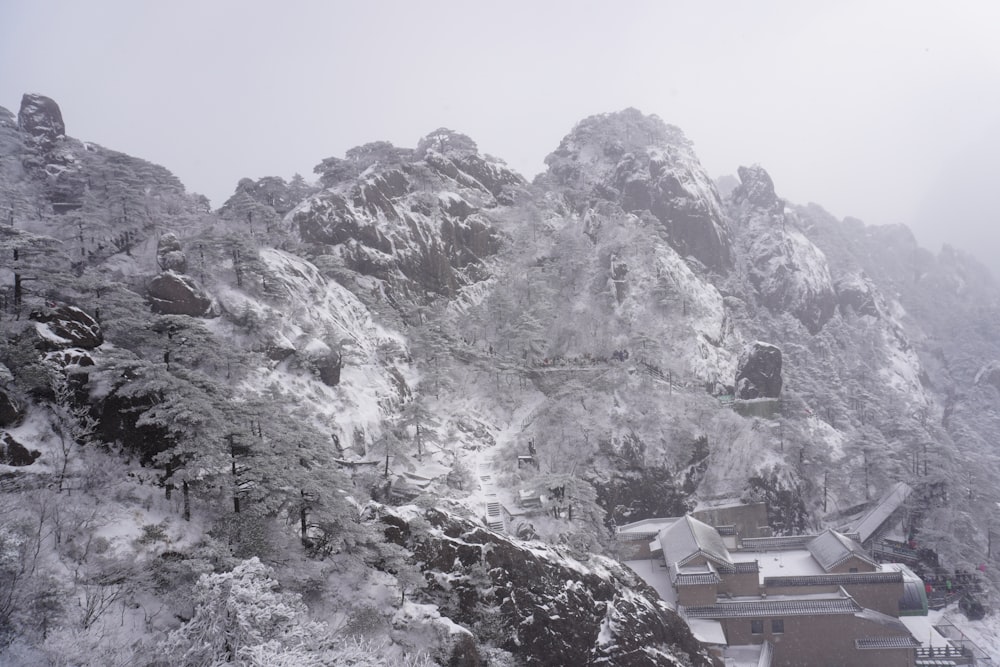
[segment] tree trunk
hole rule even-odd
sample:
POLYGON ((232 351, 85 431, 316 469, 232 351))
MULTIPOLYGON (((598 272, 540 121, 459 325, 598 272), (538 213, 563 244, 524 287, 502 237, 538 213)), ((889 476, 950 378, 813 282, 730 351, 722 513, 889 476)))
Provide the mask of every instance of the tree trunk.
POLYGON ((189 486, 186 480, 182 482, 183 504, 183 512, 182 516, 185 521, 190 521, 190 509, 189 486))

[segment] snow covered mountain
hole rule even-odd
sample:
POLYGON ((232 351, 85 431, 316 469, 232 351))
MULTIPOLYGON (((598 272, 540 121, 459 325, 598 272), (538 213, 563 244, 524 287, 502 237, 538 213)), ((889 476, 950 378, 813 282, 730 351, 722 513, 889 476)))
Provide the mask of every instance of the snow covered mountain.
POLYGON ((631 109, 581 120, 547 159, 548 171, 530 183, 460 133, 438 128, 409 149, 377 141, 317 164, 318 181, 245 178, 216 212, 164 168, 70 137, 55 101, 26 94, 19 115, 0 108, 0 429, 0 505, 12 519, 0 531, 0 655, 28 664, 116 655, 122 659, 239 660, 247 664, 602 664, 639 665, 710 664, 686 628, 638 579, 614 562, 610 527, 628 521, 681 513, 709 500, 768 500, 770 526, 778 533, 843 525, 895 481, 912 485, 918 544, 950 567, 972 569, 986 560, 989 521, 1000 495, 996 447, 1000 393, 999 292, 985 268, 947 247, 937 256, 919 247, 905 226, 874 227, 787 202, 761 166, 739 167, 737 183, 722 197, 680 129, 631 109), (242 621, 229 628, 206 623, 220 604, 242 621))

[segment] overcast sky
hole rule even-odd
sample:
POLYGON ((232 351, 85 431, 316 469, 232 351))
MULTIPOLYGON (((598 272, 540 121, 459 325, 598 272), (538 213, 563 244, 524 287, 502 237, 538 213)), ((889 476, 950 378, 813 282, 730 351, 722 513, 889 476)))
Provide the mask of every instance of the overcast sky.
POLYGON ((250 0, 90 1, 2 0, 0 7, 0 104, 17 113, 22 92, 43 93, 60 103, 69 134, 162 164, 218 207, 241 178, 300 173, 312 180, 312 167, 322 159, 375 139, 413 147, 421 136, 440 126, 461 131, 529 177, 544 169, 543 159, 578 120, 592 114, 633 106, 683 128, 712 176, 733 173, 740 164, 760 163, 772 174, 778 194, 795 203, 817 202, 839 217, 855 216, 870 224, 907 223, 932 251, 946 242, 976 254, 1000 275, 1000 207, 994 199, 1000 168, 1000 2, 854 1, 629 2, 541 1, 255 2, 250 0))

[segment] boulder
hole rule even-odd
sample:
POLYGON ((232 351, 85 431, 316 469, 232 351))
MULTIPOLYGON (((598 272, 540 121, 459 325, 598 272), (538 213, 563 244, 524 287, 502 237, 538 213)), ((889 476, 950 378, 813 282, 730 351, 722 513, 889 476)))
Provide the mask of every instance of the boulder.
POLYGON ((35 328, 41 340, 42 348, 50 351, 71 348, 93 349, 104 343, 101 327, 95 319, 80 309, 73 306, 64 305, 56 307, 33 311, 29 315, 29 319, 35 322, 35 328))
POLYGON ((157 246, 157 262, 162 271, 174 271, 178 273, 185 273, 187 269, 187 258, 177 237, 172 233, 165 233, 159 238, 157 246))
POLYGON ((835 287, 839 309, 843 315, 852 310, 858 315, 865 315, 878 318, 881 313, 878 294, 875 287, 865 275, 861 273, 847 276, 837 281, 835 287))
POLYGON ((35 94, 23 94, 18 119, 19 128, 26 133, 41 147, 46 150, 54 144, 57 139, 65 135, 65 127, 60 109, 57 103, 50 98, 35 94))
POLYGON ((42 455, 38 450, 29 450, 23 445, 16 440, 8 433, 4 433, 0 438, 0 464, 18 467, 30 465, 42 455))
POLYGON ((330 352, 315 359, 313 363, 321 381, 328 386, 334 387, 338 385, 340 381, 341 372, 343 365, 343 359, 341 353, 334 351, 330 352))
POLYGON ((777 346, 764 342, 756 341, 745 348, 739 358, 736 377, 736 399, 747 400, 762 398, 779 398, 782 386, 781 370, 782 366, 782 352, 777 346))
POLYGON ((22 405, 18 399, 8 390, 0 387, 0 427, 6 427, 15 425, 23 419, 25 413, 22 405))
POLYGON ((738 202, 743 202, 760 210, 776 214, 781 212, 784 207, 784 201, 778 198, 775 192, 773 181, 767 171, 757 164, 749 167, 739 166, 738 173, 740 184, 734 190, 732 194, 733 199, 738 202))
POLYGON ((194 317, 209 317, 214 316, 212 299, 203 292, 197 282, 191 278, 168 270, 155 277, 151 282, 147 291, 147 296, 153 312, 160 314, 186 315, 194 317))

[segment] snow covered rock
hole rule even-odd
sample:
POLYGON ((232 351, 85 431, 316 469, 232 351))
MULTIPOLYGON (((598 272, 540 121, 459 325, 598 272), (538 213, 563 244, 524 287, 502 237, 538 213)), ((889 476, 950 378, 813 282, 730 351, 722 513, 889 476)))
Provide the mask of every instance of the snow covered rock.
POLYGON ((592 555, 585 563, 554 547, 509 538, 470 521, 431 508, 420 513, 405 508, 399 513, 383 513, 387 538, 412 550, 415 562, 421 563, 429 597, 437 603, 443 614, 477 634, 487 632, 498 623, 505 629, 498 637, 478 637, 501 642, 501 647, 521 658, 527 666, 605 664, 642 666, 687 664, 705 666, 712 664, 684 622, 661 601, 656 593, 629 570, 611 559, 592 555))
POLYGON ((38 146, 44 150, 48 150, 61 137, 65 136, 65 126, 60 109, 57 103, 52 99, 41 95, 28 93, 23 95, 18 116, 19 127, 31 137, 38 146))
POLYGON ((13 425, 19 422, 24 416, 24 411, 20 401, 16 398, 12 392, 0 387, 0 427, 5 427, 13 425))
POLYGON ((0 438, 0 464, 16 467, 21 467, 30 465, 42 455, 38 450, 29 450, 23 445, 12 437, 9 433, 4 433, 0 438))
POLYGON ((632 108, 620 112, 593 116, 581 121, 562 141, 557 149, 546 158, 550 177, 559 185, 569 189, 569 195, 580 207, 589 206, 594 198, 615 201, 627 212, 650 211, 661 224, 663 236, 680 255, 693 257, 710 269, 725 272, 732 264, 730 235, 715 185, 697 159, 691 143, 678 128, 668 125, 656 116, 647 116, 632 108))
POLYGON ((841 313, 845 313, 849 310, 853 310, 858 315, 864 315, 879 318, 884 307, 880 305, 881 299, 876 288, 865 274, 861 272, 843 277, 836 282, 835 287, 838 303, 841 313))
POLYGON ((186 315, 194 317, 209 317, 213 315, 212 309, 213 303, 212 299, 203 292, 194 279, 168 270, 155 277, 151 282, 146 292, 153 311, 159 314, 165 314, 186 315))
POLYGON ((9 128, 17 128, 17 118, 12 112, 4 107, 0 106, 0 127, 9 128))
POLYGON ((816 334, 834 313, 837 301, 826 257, 797 227, 798 220, 794 213, 784 211, 782 201, 774 196, 772 182, 766 171, 759 167, 746 168, 740 167, 739 175, 747 180, 733 192, 734 216, 738 223, 738 232, 748 260, 748 277, 764 306, 773 312, 788 312, 795 316, 812 334, 816 334))
POLYGON ((100 325, 89 315, 80 309, 73 306, 64 305, 55 308, 32 311, 28 318, 36 323, 35 327, 44 349, 52 350, 71 348, 93 349, 101 345, 104 341, 100 325))
POLYGON ((782 365, 782 352, 777 346, 760 341, 756 341, 745 348, 740 356, 736 378, 736 399, 749 400, 759 398, 776 398, 780 396, 782 385, 781 369, 782 365))
POLYGON ((762 211, 776 214, 781 212, 784 207, 784 202, 776 196, 773 182, 768 172, 758 165, 753 165, 749 167, 739 166, 738 171, 740 183, 731 193, 734 198, 762 211))
POLYGON ((157 244, 157 261, 161 270, 166 271, 173 271, 179 273, 185 273, 187 269, 187 258, 183 251, 180 243, 175 234, 171 233, 166 233, 161 236, 157 244))
POLYGON ((348 269, 393 283, 444 294, 454 293, 459 287, 482 278, 481 260, 499 251, 501 238, 485 211, 513 202, 513 191, 524 185, 524 180, 499 160, 477 154, 475 143, 464 135, 441 129, 422 139, 417 150, 397 149, 388 143, 370 144, 348 151, 345 159, 329 158, 316 167, 328 189, 300 203, 288 217, 304 242, 332 247, 330 254, 339 258, 348 269))
POLYGON ((466 135, 444 128, 439 128, 422 139, 418 144, 415 155, 443 175, 465 185, 487 190, 496 199, 497 203, 508 205, 513 202, 512 193, 525 182, 523 178, 494 157, 480 155, 474 141, 466 135))

